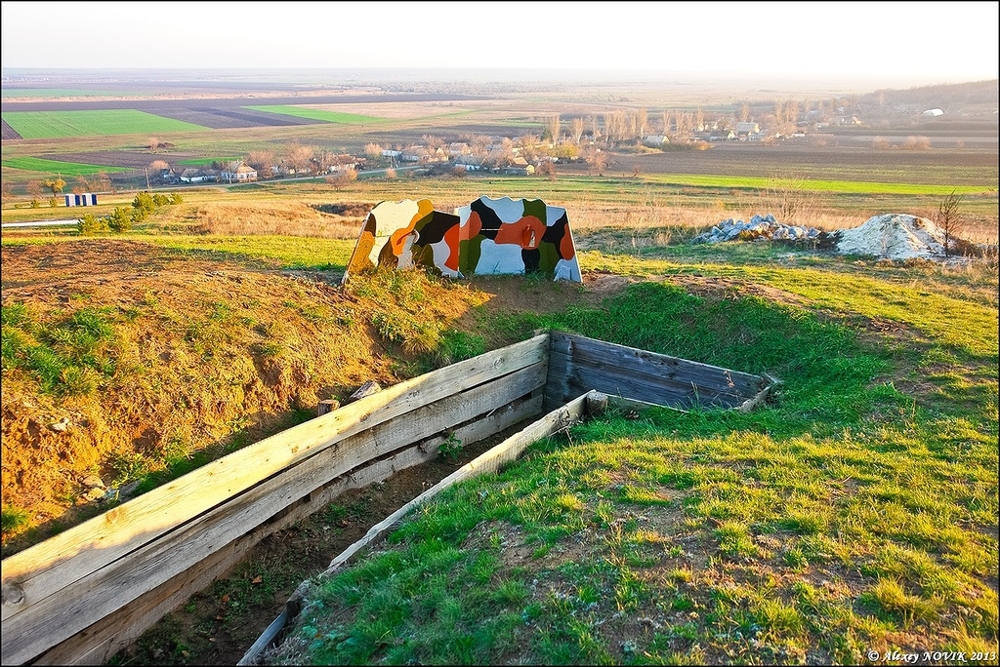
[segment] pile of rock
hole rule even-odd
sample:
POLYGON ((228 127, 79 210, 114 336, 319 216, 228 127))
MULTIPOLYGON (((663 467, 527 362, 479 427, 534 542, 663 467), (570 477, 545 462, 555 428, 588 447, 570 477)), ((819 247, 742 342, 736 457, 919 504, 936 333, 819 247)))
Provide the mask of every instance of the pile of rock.
MULTIPOLYGON (((929 219, 905 214, 886 214, 873 217, 859 227, 837 231, 836 250, 842 254, 867 255, 896 260, 902 260, 914 258, 945 258, 945 233, 929 219)), ((963 254, 968 243, 952 238, 952 250, 958 249, 963 254)))
POLYGON ((708 231, 692 239, 692 243, 715 243, 738 240, 799 241, 812 241, 819 240, 821 233, 819 229, 803 226, 789 225, 777 222, 771 213, 764 216, 755 215, 748 221, 729 219, 718 224, 708 231))

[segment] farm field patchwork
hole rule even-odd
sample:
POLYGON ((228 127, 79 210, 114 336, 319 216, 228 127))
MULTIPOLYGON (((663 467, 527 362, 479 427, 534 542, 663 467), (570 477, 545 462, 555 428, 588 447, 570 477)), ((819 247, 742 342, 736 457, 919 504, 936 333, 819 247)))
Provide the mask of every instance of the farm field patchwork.
POLYGON ((208 128, 194 124, 176 120, 133 109, 103 110, 55 111, 12 111, 3 113, 2 117, 22 138, 27 139, 85 136, 104 136, 141 133, 162 133, 203 130, 208 128))
POLYGON ((128 94, 121 91, 106 91, 62 88, 10 88, 4 87, 0 96, 5 99, 38 98, 94 97, 124 97, 128 94))
POLYGON ((331 111, 310 106, 288 105, 262 105, 260 106, 248 106, 244 108, 258 111, 276 113, 286 115, 323 121, 333 123, 342 124, 385 123, 387 119, 363 115, 331 111))
POLYGON ((63 161, 32 157, 17 157, 2 161, 3 167, 28 171, 41 172, 71 176, 84 176, 104 172, 108 173, 130 171, 125 167, 119 167, 63 161))

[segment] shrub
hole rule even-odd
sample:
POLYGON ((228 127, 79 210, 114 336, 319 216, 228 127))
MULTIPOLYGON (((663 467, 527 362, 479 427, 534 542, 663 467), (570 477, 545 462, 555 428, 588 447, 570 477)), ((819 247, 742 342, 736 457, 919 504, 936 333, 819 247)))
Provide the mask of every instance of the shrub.
POLYGON ((138 210, 141 210, 148 213, 154 211, 157 205, 155 202, 154 196, 147 192, 141 192, 137 194, 132 203, 132 207, 138 210))
POLYGON ((87 213, 79 220, 77 226, 78 230, 81 234, 88 235, 109 232, 110 228, 108 224, 107 219, 98 217, 91 213, 87 213))
POLYGON ((930 139, 925 136, 908 136, 902 146, 904 149, 911 150, 922 150, 930 148, 930 139))
POLYGON ((116 207, 110 216, 106 218, 107 224, 111 231, 118 233, 123 233, 129 231, 132 227, 134 221, 141 221, 145 216, 143 208, 137 208, 135 217, 133 212, 126 208, 122 207, 116 207))
POLYGON ((16 531, 28 523, 28 511, 9 504, 3 507, 2 512, 2 529, 3 533, 8 533, 16 531))

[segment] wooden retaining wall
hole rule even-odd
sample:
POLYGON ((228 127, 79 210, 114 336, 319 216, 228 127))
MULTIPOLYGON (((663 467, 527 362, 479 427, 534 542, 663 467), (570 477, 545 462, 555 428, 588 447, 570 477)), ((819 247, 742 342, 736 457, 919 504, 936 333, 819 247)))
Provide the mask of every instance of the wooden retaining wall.
MULTIPOLYGON (((516 446, 508 444, 498 465, 582 410, 582 396, 592 389, 639 404, 686 408, 696 403, 748 410, 765 398, 770 387, 764 378, 568 334, 547 333, 404 382, 246 447, 2 561, 2 664, 100 664, 140 636, 142 632, 237 563, 258 541, 319 509, 342 492, 384 479, 401 469, 432 459, 445 439, 455 436, 467 445, 548 410, 549 416, 521 433, 516 446)), ((452 483, 462 476, 461 470, 448 478, 452 483)))
POLYGON ((643 405, 665 406, 682 410, 697 407, 749 410, 765 400, 773 383, 771 379, 567 333, 551 332, 549 371, 545 391, 545 408, 550 410, 591 389, 643 405))

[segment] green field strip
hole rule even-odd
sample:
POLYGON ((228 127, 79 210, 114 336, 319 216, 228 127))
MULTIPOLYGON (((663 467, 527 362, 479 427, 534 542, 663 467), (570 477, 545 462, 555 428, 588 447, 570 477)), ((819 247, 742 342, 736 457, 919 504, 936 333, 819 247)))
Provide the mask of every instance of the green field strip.
POLYGON ((116 110, 40 111, 18 112, 4 112, 1 117, 24 139, 54 138, 84 136, 105 136, 144 133, 161 133, 210 130, 206 127, 163 117, 133 109, 116 110))
POLYGON ((355 114, 328 111, 324 110, 292 105, 260 105, 242 107, 247 109, 264 112, 273 113, 339 124, 383 123, 388 121, 388 119, 355 114))
POLYGON ((3 167, 28 171, 49 173, 70 176, 84 176, 103 172, 108 173, 118 173, 131 171, 127 168, 69 162, 32 157, 17 157, 1 161, 3 167))
POLYGON ((651 174, 643 176, 644 181, 683 186, 758 189, 773 189, 808 192, 831 192, 843 194, 893 194, 916 195, 947 195, 953 191, 957 194, 976 194, 996 185, 967 186, 855 181, 808 179, 796 179, 790 180, 756 177, 691 174, 651 174))

